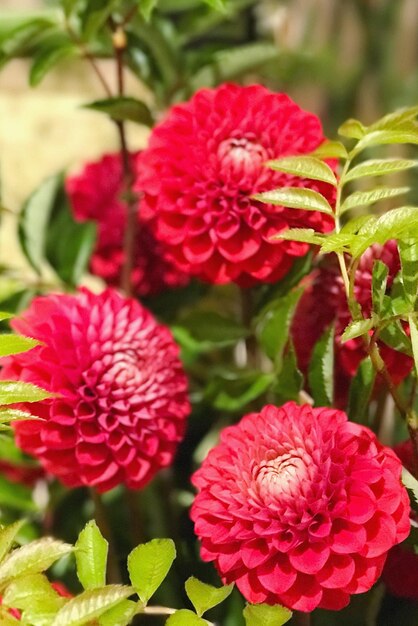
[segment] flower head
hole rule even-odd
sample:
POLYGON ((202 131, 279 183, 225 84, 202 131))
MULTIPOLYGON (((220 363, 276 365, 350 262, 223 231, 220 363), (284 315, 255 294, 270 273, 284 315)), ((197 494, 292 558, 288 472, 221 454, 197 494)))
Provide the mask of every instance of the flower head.
MULTIPOLYGON (((76 218, 81 221, 91 220, 97 222, 98 232, 97 244, 91 259, 91 270, 93 274, 99 276, 109 285, 119 286, 124 259, 123 244, 126 219, 126 206, 122 197, 122 165, 120 153, 104 155, 99 161, 87 164, 79 174, 69 177, 66 182, 66 190, 76 218)), ((167 289, 187 285, 188 277, 177 269, 168 259, 163 247, 152 234, 148 225, 142 221, 138 212, 138 232, 136 238, 134 265, 131 278, 136 292, 139 296, 144 297, 155 295, 167 289)), ((138 153, 131 156, 132 167, 139 154, 138 153)))
POLYGON ((259 414, 246 415, 240 423, 223 431, 220 444, 211 451, 201 467, 193 476, 193 483, 199 491, 191 510, 196 532, 202 543, 201 554, 205 561, 214 561, 224 581, 235 582, 247 600, 253 603, 278 603, 303 611, 312 611, 316 606, 337 610, 348 603, 350 595, 367 591, 380 575, 388 550, 407 537, 410 529, 408 496, 400 481, 401 465, 394 453, 381 445, 369 429, 347 421, 345 413, 333 409, 299 406, 292 402, 281 407, 265 406, 259 414))
POLYGON ((144 150, 137 162, 138 170, 137 189, 145 194, 141 207, 144 215, 152 220, 156 237, 165 244, 175 264, 184 271, 212 283, 235 282, 245 287, 259 282, 275 282, 289 270, 295 257, 304 255, 308 248, 307 244, 270 239, 275 234, 290 227, 310 227, 322 232, 331 229, 332 220, 322 213, 296 210, 264 204, 252 198, 255 193, 286 186, 300 186, 319 190, 332 201, 332 188, 328 185, 275 172, 264 166, 267 160, 286 155, 296 155, 311 152, 323 142, 324 138, 319 118, 299 108, 287 95, 274 93, 259 85, 244 87, 226 84, 214 89, 201 89, 188 102, 173 107, 165 119, 152 132, 148 149, 144 150))
POLYGON ((126 299, 109 289, 98 296, 84 289, 76 295, 52 295, 35 299, 28 310, 12 323, 15 330, 43 342, 31 351, 8 358, 1 373, 2 379, 18 379, 37 384, 56 395, 52 398, 31 406, 31 411, 45 420, 21 421, 15 425, 17 443, 25 451, 37 457, 46 470, 71 487, 86 485, 105 491, 121 483, 131 488, 139 488, 146 484, 159 469, 171 463, 178 443, 182 438, 189 409, 186 378, 178 357, 178 348, 167 328, 157 323, 150 313, 133 299, 126 299))

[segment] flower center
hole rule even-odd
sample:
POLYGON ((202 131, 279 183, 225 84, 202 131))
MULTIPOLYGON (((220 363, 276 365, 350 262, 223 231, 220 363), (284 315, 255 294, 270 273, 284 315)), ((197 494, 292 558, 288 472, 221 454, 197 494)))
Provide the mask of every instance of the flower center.
POLYGON ((288 454, 284 454, 273 459, 262 461, 258 467, 256 473, 256 481, 260 494, 264 496, 276 497, 285 492, 289 493, 298 490, 299 486, 307 476, 307 468, 303 459, 299 456, 288 454))
POLYGON ((224 172, 230 175, 247 176, 256 173, 262 165, 269 157, 267 150, 254 139, 250 137, 232 137, 220 142, 218 149, 218 157, 221 165, 224 172))

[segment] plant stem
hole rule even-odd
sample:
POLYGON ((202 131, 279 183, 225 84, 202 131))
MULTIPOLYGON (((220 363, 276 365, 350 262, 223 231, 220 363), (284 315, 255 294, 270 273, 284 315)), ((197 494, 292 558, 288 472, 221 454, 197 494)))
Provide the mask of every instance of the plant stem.
POLYGON ((115 551, 111 529, 106 510, 100 495, 94 488, 90 488, 91 497, 94 504, 94 515, 99 528, 104 538, 107 540, 109 545, 107 569, 108 580, 110 584, 117 584, 122 582, 121 576, 115 551))
MULTIPOLYGON (((148 615, 159 616, 159 615, 164 616, 171 615, 177 612, 178 609, 175 609, 170 607, 158 606, 146 606, 138 609, 137 614, 144 614, 148 615)), ((206 624, 209 626, 215 626, 215 623, 205 620, 206 624)))
POLYGON ((79 48, 84 58, 87 60, 102 86, 107 96, 107 97, 111 98, 113 94, 110 87, 107 82, 98 64, 96 59, 92 53, 88 49, 86 45, 79 39, 77 35, 72 28, 70 24, 66 21, 65 25, 67 32, 69 36, 72 40, 79 48))

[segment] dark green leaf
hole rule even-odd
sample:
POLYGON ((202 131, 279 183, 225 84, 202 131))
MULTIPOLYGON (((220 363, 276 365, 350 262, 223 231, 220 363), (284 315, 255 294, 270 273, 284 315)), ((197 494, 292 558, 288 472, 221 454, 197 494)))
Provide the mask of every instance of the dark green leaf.
POLYGON ((146 604, 151 597, 160 586, 166 577, 176 556, 176 551, 174 543, 171 539, 154 539, 149 542, 138 546, 128 555, 128 569, 131 582, 141 601, 146 604))
POLYGON ((341 214, 342 213, 354 207, 368 206, 381 200, 390 198, 407 193, 410 189, 407 187, 397 188, 381 187, 366 192, 360 191, 356 191, 347 197, 344 201, 340 209, 341 214))
POLYGON ((373 310, 378 316, 382 312, 384 297, 386 293, 388 272, 389 272, 388 266, 380 260, 376 260, 373 266, 372 279, 372 294, 373 310))
POLYGON ((177 611, 167 619, 166 626, 207 626, 207 622, 203 618, 199 617, 191 611, 186 609, 182 609, 177 611))
POLYGON ((401 260, 401 276, 405 294, 413 309, 417 298, 418 280, 418 239, 406 239, 406 240, 398 242, 398 246, 401 260))
POLYGON ((34 55, 29 75, 29 82, 32 87, 36 86, 42 81, 46 74, 62 60, 77 56, 79 55, 79 48, 74 44, 72 44, 70 40, 60 39, 59 41, 55 41, 41 47, 39 51, 34 55))
POLYGON ((269 204, 311 211, 316 211, 328 214, 333 216, 333 211, 327 200, 319 193, 310 189, 302 188, 282 187, 284 188, 260 193, 253 196, 256 200, 269 204))
POLYGON ((108 585, 102 588, 91 590, 87 590, 67 602, 60 610, 57 614, 51 626, 81 626, 96 620, 135 592, 131 587, 119 585, 108 585))
POLYGON ((376 321, 373 317, 369 319, 365 319, 353 321, 347 326, 341 338, 342 343, 361 336, 368 333, 376 325, 376 321))
POLYGON ((355 422, 365 424, 365 417, 370 397, 373 389, 375 377, 375 370, 369 357, 366 357, 360 364, 350 386, 348 406, 348 413, 349 419, 355 422))
POLYGON ((233 588, 233 584, 217 588, 211 585, 202 582, 195 577, 191 577, 185 582, 185 587, 187 595, 194 607, 199 617, 201 617, 205 612, 223 602, 231 593, 233 588))
POLYGON ((233 345, 239 340, 248 336, 249 332, 246 328, 238 323, 233 319, 227 318, 215 312, 209 311, 194 311, 182 318, 180 323, 190 334, 193 339, 199 342, 208 342, 215 346, 222 346, 233 345))
POLYGON ((115 97, 107 99, 95 101, 83 106, 84 108, 100 112, 108 115, 113 119, 117 121, 132 121, 142 125, 153 126, 153 117, 147 105, 141 101, 132 97, 115 97))
POLYGON ((265 604, 261 604, 255 605, 247 604, 243 612, 245 620, 246 626, 282 626, 288 622, 292 616, 292 612, 288 609, 279 605, 272 606, 265 604))
POLYGON ((418 376, 418 329, 416 320, 414 316, 410 314, 409 318, 410 338, 411 336, 412 350, 414 359, 415 367, 418 376))
POLYGON ((399 320, 396 320, 385 326, 379 331, 379 340, 383 341, 387 345, 398 351, 402 352, 412 357, 412 349, 410 337, 407 336, 399 320))
POLYGON ((77 575, 84 589, 94 589, 102 587, 106 584, 106 569, 108 549, 108 543, 102 535, 95 521, 88 522, 80 533, 75 546, 75 553, 77 568, 77 575))
POLYGON ((289 347, 283 359, 283 365, 274 385, 274 391, 277 395, 281 403, 290 400, 298 401, 299 397, 299 393, 303 387, 304 377, 298 368, 295 350, 292 341, 289 342, 289 347))
POLYGON ((226 370, 214 374, 206 390, 206 395, 213 405, 217 409, 234 413, 242 410, 251 402, 255 400, 267 391, 271 385, 274 379, 274 375, 270 373, 261 373, 257 371, 245 370, 226 370))
POLYGON ((322 336, 315 346, 309 368, 308 377, 311 393, 317 406, 332 406, 334 393, 334 328, 332 325, 322 336))
POLYGON ((335 158, 348 159, 348 153, 345 147, 341 142, 335 141, 330 141, 326 140, 310 155, 323 159, 331 158, 335 158))
POLYGON ((34 385, 20 381, 8 381, 2 380, 0 383, 0 405, 6 405, 24 402, 38 402, 50 397, 52 396, 47 392, 34 385))
POLYGON ((271 169, 312 180, 319 180, 334 186, 338 183, 337 182, 335 175, 331 168, 323 161, 312 156, 297 156, 293 157, 285 157, 267 162, 265 165, 271 169))
POLYGON ((289 293, 285 296, 269 303, 264 312, 260 317, 260 321, 257 330, 257 334, 261 345, 265 353, 275 362, 277 367, 280 368, 283 351, 289 338, 289 331, 291 322, 298 302, 303 292, 302 288, 289 293))
POLYGON ((348 171, 344 178, 344 183, 364 177, 371 176, 381 176, 401 171, 415 167, 418 165, 418 160, 397 159, 389 158, 387 159, 379 159, 367 160, 354 167, 348 171))
POLYGON ((258 306, 259 309, 263 307, 271 301, 284 296, 288 294, 292 288, 300 283, 301 279, 311 271, 312 267, 313 252, 311 251, 305 256, 296 258, 290 270, 283 279, 271 286, 268 286, 265 291, 258 306))
POLYGON ((360 139, 364 136, 367 130, 360 121, 354 119, 350 119, 346 121, 339 127, 338 132, 341 136, 349 138, 360 139))
POLYGON ((116 5, 118 4, 119 0, 88 0, 85 5, 85 9, 81 17, 82 34, 84 39, 88 40, 92 39, 99 29, 103 26, 107 19, 111 14, 116 5))

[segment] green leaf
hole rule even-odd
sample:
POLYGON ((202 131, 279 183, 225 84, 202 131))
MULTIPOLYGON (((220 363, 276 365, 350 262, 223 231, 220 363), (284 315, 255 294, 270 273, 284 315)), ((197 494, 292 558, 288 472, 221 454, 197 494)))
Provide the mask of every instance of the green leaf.
POLYGON ((418 144, 418 131, 406 130, 402 130, 377 130, 367 134, 359 141, 352 152, 353 156, 358 153, 367 148, 380 145, 397 144, 418 144))
POLYGON ((348 159, 348 153, 345 147, 341 142, 335 141, 331 141, 325 140, 313 153, 312 151, 311 155, 322 159, 331 158, 335 158, 348 159))
MULTIPOLYGON (((65 604, 66 600, 55 591, 46 577, 42 574, 38 573, 20 577, 12 581, 5 590, 3 597, 5 604, 24 611, 30 610, 32 618, 38 614, 51 613, 55 613, 65 604)), ((39 624, 36 620, 34 623, 39 624)))
POLYGON ((264 293, 257 304, 257 308, 260 310, 270 302, 276 299, 287 295, 290 291, 292 289, 299 284, 303 277, 307 275, 312 269, 313 251, 309 251, 305 256, 296 258, 289 272, 283 278, 273 285, 266 286, 264 293))
POLYGON ((158 0, 138 0, 139 2, 139 9, 141 14, 144 18, 146 22, 150 22, 151 16, 158 3, 158 0))
POLYGON ((339 232, 341 233, 332 233, 323 238, 323 241, 321 247, 321 253, 342 252, 349 251, 352 244, 355 240, 356 236, 345 233, 339 232))
POLYGON ((237 323, 235 320, 227 318, 215 312, 209 311, 196 311, 196 309, 181 319, 179 324, 187 329, 193 339, 199 342, 208 342, 213 345, 224 346, 235 344, 237 341, 248 336, 249 332, 245 327, 237 323))
POLYGON ((257 334, 261 345, 264 351, 276 364, 279 368, 281 363, 283 351, 289 338, 289 331, 291 322, 298 302, 303 292, 303 289, 298 289, 270 303, 260 317, 260 322, 257 329, 257 334))
POLYGON ((368 333, 376 325, 376 321, 374 317, 366 319, 352 321, 346 328, 341 338, 341 342, 344 343, 350 340, 361 336, 368 333))
POLYGON ((146 604, 165 579, 169 571, 176 556, 176 551, 174 543, 171 539, 154 539, 149 542, 138 546, 128 555, 128 569, 131 582, 141 601, 146 604))
POLYGON ((0 409, 0 424, 8 424, 11 422, 19 420, 37 419, 41 419, 39 417, 33 416, 28 412, 10 408, 0 409))
POLYGON ((73 550, 72 546, 63 542, 49 538, 44 538, 34 541, 13 551, 0 565, 0 586, 3 587, 17 577, 41 572, 49 568, 55 561, 68 554, 73 550))
POLYGON ((399 320, 396 320, 381 328, 379 334, 379 340, 383 341, 387 345, 398 351, 402 352, 412 357, 412 347, 410 337, 406 335, 399 320))
POLYGON ((56 199, 59 188, 62 183, 62 175, 55 175, 46 179, 30 196, 23 206, 20 216, 18 233, 21 246, 24 253, 29 262, 39 275, 41 272, 41 267, 44 260, 44 254, 46 243, 47 231, 47 227, 56 199))
POLYGON ((75 555, 77 567, 77 577, 85 590, 103 587, 106 583, 106 570, 108 550, 108 543, 101 533, 95 521, 94 520, 87 523, 83 530, 80 533, 75 546, 75 555))
POLYGON ((311 229, 293 228, 291 229, 285 230, 278 233, 278 234, 271 237, 272 240, 284 239, 285 240, 296 241, 316 245, 322 245, 326 236, 311 229))
POLYGON ((366 192, 360 191, 356 191, 347 197, 344 201, 340 209, 341 214, 350 209, 355 207, 368 206, 375 203, 380 200, 395 197, 399 195, 407 193, 410 189, 407 187, 395 188, 381 187, 366 192))
POLYGON ((261 604, 255 605, 247 604, 243 612, 245 620, 246 626, 282 626, 288 622, 292 616, 292 612, 288 609, 279 605, 272 606, 265 604, 261 604))
POLYGON ((4 476, 0 474, 0 506, 18 510, 27 513, 37 512, 37 507, 32 498, 32 490, 24 484, 18 484, 10 481, 4 476))
POLYGON ((3 357, 20 353, 25 352, 40 344, 37 340, 22 336, 13 334, 0 334, 0 357, 3 357))
POLYGON ((11 313, 3 311, 0 311, 0 321, 2 321, 10 319, 14 317, 15 316, 11 313))
POLYGON ((13 617, 8 611, 9 610, 4 607, 0 606, 0 622, 2 626, 22 626, 22 623, 20 619, 18 620, 13 617))
POLYGON ((191 577, 185 582, 185 587, 187 595, 194 607, 199 617, 201 617, 205 612, 223 602, 231 593, 233 589, 233 584, 217 588, 211 585, 202 582, 195 577, 191 577))
POLYGON ((222 411, 226 411, 234 413, 240 411, 250 403, 258 398, 268 390, 274 380, 274 374, 270 373, 262 373, 252 370, 241 370, 223 369, 214 372, 212 377, 206 390, 206 396, 211 402, 214 407, 222 411))
POLYGON ((109 115, 113 120, 120 121, 131 121, 148 126, 152 126, 154 122, 150 111, 146 104, 139 100, 132 97, 115 97, 92 102, 82 107, 109 115))
POLYGON ((364 126, 359 120, 353 119, 348 119, 339 127, 338 132, 341 136, 349 138, 360 139, 364 136, 367 130, 364 126))
POLYGON ((135 602, 128 600, 123 600, 105 613, 98 619, 100 626, 128 626, 131 622, 137 610, 137 605, 135 602))
POLYGON ((310 189, 284 187, 279 189, 255 194, 253 198, 262 202, 269 204, 304 210, 321 212, 329 215, 333 215, 333 211, 327 200, 319 193, 310 189))
POLYGON ((89 40, 93 38, 106 21, 119 1, 120 0, 89 0, 85 4, 85 9, 81 17, 81 23, 82 35, 85 40, 89 40))
POLYGON ((81 626, 97 619, 108 611, 133 594, 134 590, 130 587, 119 585, 108 585, 98 589, 85 591, 68 601, 58 612, 51 626, 81 626))
POLYGON ((333 171, 325 162, 312 156, 297 156, 293 157, 285 157, 277 160, 267 161, 266 166, 273 170, 279 171, 304 178, 315 180, 319 180, 334 186, 337 185, 337 180, 333 171))
POLYGON ((18 534, 22 527, 25 523, 25 520, 18 520, 12 524, 1 528, 0 531, 0 563, 1 563, 12 547, 18 534))
POLYGON ((296 354, 293 344, 290 340, 289 343, 289 347, 283 359, 283 364, 280 372, 277 377, 274 387, 274 391, 277 395, 279 400, 284 402, 290 400, 298 401, 299 397, 299 394, 303 387, 304 379, 303 375, 298 368, 296 354))
POLYGON ((355 422, 365 424, 365 415, 367 410, 370 397, 373 389, 376 373, 371 361, 370 357, 366 357, 360 364, 350 386, 348 405, 348 413, 349 419, 355 422))
POLYGON ((0 381, 0 405, 6 405, 25 402, 38 402, 51 397, 49 393, 32 384, 19 381, 4 381, 0 381))
POLYGON ((410 335, 412 346, 412 350, 414 359, 415 367, 418 376, 418 329, 416 320, 413 315, 409 315, 409 321, 410 335))
POLYGON ((396 130, 399 126, 403 126, 406 122, 410 122, 414 120, 418 114, 418 106, 413 106, 415 107, 403 108, 396 111, 390 113, 386 115, 382 118, 377 121, 368 128, 369 131, 380 130, 396 130))
POLYGON ((317 406, 332 406, 334 393, 334 327, 332 326, 325 331, 321 338, 314 347, 313 353, 308 373, 308 377, 311 393, 317 406))
POLYGON ((404 206, 386 212, 378 218, 374 216, 365 223, 359 230, 359 235, 351 245, 351 254, 355 257, 361 256, 366 249, 375 243, 383 244, 390 239, 410 239, 413 234, 418 232, 418 207, 404 206))
POLYGON ((380 260, 376 260, 373 265, 372 278, 372 294, 373 310, 378 316, 382 312, 384 299, 387 287, 387 281, 389 269, 387 265, 380 260))
POLYGON ((71 57, 78 56, 80 53, 78 47, 67 38, 56 40, 54 36, 47 46, 42 46, 38 52, 34 55, 29 74, 29 82, 31 87, 37 86, 51 69, 60 62, 71 57))
POLYGON ((212 8, 217 11, 224 13, 226 8, 226 0, 204 0, 204 2, 210 6, 212 8))
POLYGON ((418 280, 418 243, 417 239, 407 239, 398 242, 398 245, 401 262, 401 277, 405 295, 413 309, 417 298, 418 280))
POLYGON ((386 159, 374 159, 365 161, 354 167, 348 171, 343 180, 343 184, 350 181, 369 176, 381 176, 417 167, 418 163, 418 160, 397 159, 390 158, 386 159))
POLYGON ((401 479, 403 484, 407 490, 410 497, 411 504, 411 508, 416 511, 418 510, 418 482, 416 478, 403 466, 402 471, 401 479))
POLYGON ((186 609, 182 609, 177 611, 167 619, 166 626, 207 626, 206 620, 198 616, 190 610, 186 609))

